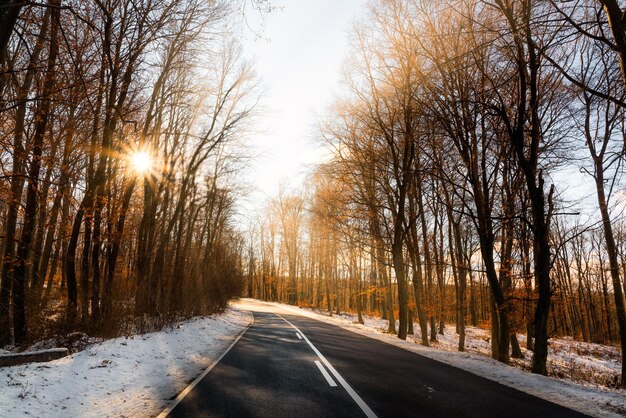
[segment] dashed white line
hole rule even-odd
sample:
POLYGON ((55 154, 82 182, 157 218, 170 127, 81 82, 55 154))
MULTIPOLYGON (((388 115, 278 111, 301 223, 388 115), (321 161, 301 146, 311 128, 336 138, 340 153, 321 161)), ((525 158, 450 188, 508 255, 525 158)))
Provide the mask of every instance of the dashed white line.
POLYGON ((296 334, 298 338, 298 339, 302 340, 302 337, 299 332, 296 332, 296 334))
POLYGON ((330 375, 328 373, 322 364, 317 360, 315 360, 315 363, 320 371, 327 381, 329 385, 329 386, 334 387, 338 386, 337 385, 330 375))
POLYGON ((277 313, 276 315, 293 327, 296 331, 300 333, 303 338, 308 344, 326 367, 362 410, 368 418, 376 418, 377 416, 354 390, 319 351, 297 327, 277 313))

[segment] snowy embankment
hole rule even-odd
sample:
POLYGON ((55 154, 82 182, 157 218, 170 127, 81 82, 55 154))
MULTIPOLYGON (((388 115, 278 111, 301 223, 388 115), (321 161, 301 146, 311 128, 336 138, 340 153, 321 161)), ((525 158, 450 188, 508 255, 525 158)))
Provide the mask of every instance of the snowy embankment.
POLYGON ((19 366, 0 368, 0 404, 2 408, 0 415, 14 417, 32 416, 43 417, 145 417, 157 415, 191 381, 217 359, 252 320, 250 313, 230 308, 223 314, 186 321, 169 330, 124 338, 118 338, 92 345, 84 350, 64 358, 46 363, 32 363, 19 366))
MULTIPOLYGON (((425 347, 420 344, 419 326, 415 326, 416 334, 403 341, 392 335, 386 334, 387 322, 383 320, 365 316, 363 325, 357 323, 356 315, 346 314, 328 316, 328 313, 276 303, 268 303, 288 311, 340 326, 345 329, 406 349, 522 391, 593 416, 602 417, 626 417, 626 390, 610 389, 589 383, 583 383, 586 377, 598 382, 606 375, 606 382, 611 380, 621 367, 618 349, 614 347, 577 342, 567 338, 555 338, 550 340, 549 372, 561 378, 531 374, 528 370, 532 353, 522 347, 526 360, 513 360, 515 367, 505 365, 490 358, 489 331, 468 326, 466 334, 466 352, 457 352, 458 337, 454 331, 454 324, 445 330, 445 335, 438 335, 439 340, 430 347, 425 347)), ((523 336, 519 336, 521 346, 525 343, 523 336)))

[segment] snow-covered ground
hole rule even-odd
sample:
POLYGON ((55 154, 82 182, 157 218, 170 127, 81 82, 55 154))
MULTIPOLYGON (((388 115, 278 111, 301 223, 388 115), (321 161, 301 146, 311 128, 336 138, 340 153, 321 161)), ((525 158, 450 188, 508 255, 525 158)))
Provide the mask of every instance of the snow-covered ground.
POLYGON ((87 349, 55 361, 0 368, 0 416, 15 417, 140 417, 155 416, 191 381, 214 362, 252 320, 251 313, 229 308, 224 314, 189 320, 169 330, 125 338, 118 338, 91 345, 87 349))
MULTIPOLYGON (((526 360, 514 360, 515 367, 507 366, 490 358, 489 331, 468 326, 466 333, 466 352, 457 352, 458 337, 454 331, 454 325, 449 326, 432 347, 425 347, 419 344, 420 339, 419 326, 415 326, 416 334, 404 342, 396 337, 385 333, 387 324, 384 320, 364 316, 364 325, 356 323, 356 315, 346 314, 328 316, 328 313, 276 303, 264 303, 270 306, 337 325, 348 330, 395 345, 525 392, 593 416, 602 417, 626 417, 626 390, 610 389, 601 386, 604 378, 608 383, 621 368, 619 351, 614 347, 578 342, 568 338, 550 339, 549 372, 558 377, 534 375, 528 372, 532 353, 522 348, 526 360)), ((244 310, 250 301, 244 299, 240 302, 244 310)), ((521 346, 525 344, 524 336, 519 336, 521 346)))

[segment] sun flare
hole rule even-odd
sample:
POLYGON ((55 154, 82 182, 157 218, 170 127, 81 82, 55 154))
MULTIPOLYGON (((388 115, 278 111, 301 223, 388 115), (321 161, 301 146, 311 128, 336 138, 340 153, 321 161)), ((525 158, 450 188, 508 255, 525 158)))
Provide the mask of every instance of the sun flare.
POLYGON ((151 169, 152 163, 152 158, 148 152, 144 151, 136 151, 132 153, 132 154, 130 159, 134 170, 137 174, 142 175, 151 169))

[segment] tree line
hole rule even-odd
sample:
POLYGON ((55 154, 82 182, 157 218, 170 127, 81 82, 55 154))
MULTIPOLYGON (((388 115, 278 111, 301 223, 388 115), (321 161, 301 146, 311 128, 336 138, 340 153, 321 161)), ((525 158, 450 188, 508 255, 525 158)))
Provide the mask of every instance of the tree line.
POLYGON ((0 347, 25 345, 34 340, 78 330, 98 336, 149 330, 191 315, 211 313, 224 308, 228 300, 241 292, 243 238, 235 226, 237 187, 233 177, 242 167, 241 140, 253 111, 255 79, 250 64, 243 60, 234 29, 245 2, 190 0, 95 0, 91 1, 49 0, 41 3, 5 0, 0 5, 0 255, 0 347))
MULTIPOLYGON (((344 80, 345 89, 322 122, 321 137, 333 156, 315 170, 304 193, 282 189, 249 234, 246 268, 248 296, 325 308, 331 315, 344 309, 379 314, 388 321, 388 330, 404 340, 417 324, 423 345, 430 345, 451 321, 459 335, 459 351, 464 351, 466 323, 491 325, 491 357, 506 363, 523 355, 517 335, 525 332, 534 373, 547 374, 548 338, 565 334, 592 342, 619 342, 626 358, 626 315, 624 304, 626 266, 623 180, 626 76, 626 17, 617 0, 544 1, 480 0, 378 0, 370 3, 368 16, 354 26, 352 51, 344 80), (579 202, 568 198, 567 189, 581 185, 585 195, 579 202)), ((626 386, 624 360, 619 386, 626 386)))

